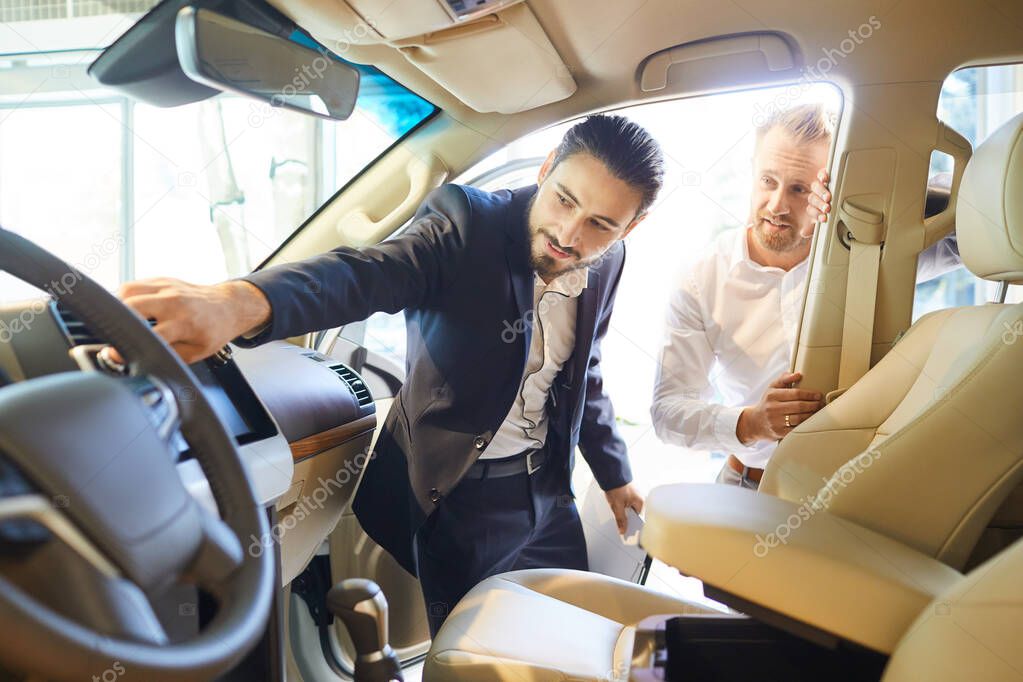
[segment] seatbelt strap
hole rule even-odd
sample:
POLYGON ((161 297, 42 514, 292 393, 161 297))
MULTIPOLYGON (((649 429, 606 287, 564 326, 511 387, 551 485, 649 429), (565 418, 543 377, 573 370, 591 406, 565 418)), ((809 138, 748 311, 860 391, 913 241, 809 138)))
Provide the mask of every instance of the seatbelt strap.
POLYGON ((844 391, 866 373, 870 366, 873 336, 879 268, 885 230, 884 217, 882 213, 856 205, 845 199, 838 210, 839 229, 845 231, 850 245, 850 250, 838 386, 840 391, 844 391))

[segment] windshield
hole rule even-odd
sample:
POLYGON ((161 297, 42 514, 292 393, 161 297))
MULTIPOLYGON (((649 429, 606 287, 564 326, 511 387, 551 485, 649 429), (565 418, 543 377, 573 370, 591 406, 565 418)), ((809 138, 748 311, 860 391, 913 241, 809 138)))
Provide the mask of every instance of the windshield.
MULTIPOLYGON (((165 109, 141 103, 96 84, 85 71, 101 50, 131 26, 154 2, 79 0, 52 2, 5 0, 0 5, 0 133, 0 225, 39 243, 112 290, 126 280, 167 275, 198 283, 210 283, 247 273, 259 265, 321 205, 394 143, 435 112, 435 107, 372 67, 358 65, 362 78, 356 110, 347 122, 328 121, 225 94, 198 103, 165 109)), ((39 294, 2 274, 0 303, 39 294)))

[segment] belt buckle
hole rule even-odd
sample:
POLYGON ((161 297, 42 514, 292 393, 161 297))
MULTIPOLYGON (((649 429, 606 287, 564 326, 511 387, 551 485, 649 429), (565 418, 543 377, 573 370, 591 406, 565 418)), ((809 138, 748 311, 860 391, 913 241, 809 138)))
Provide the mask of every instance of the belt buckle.
POLYGON ((542 463, 533 466, 532 461, 532 456, 540 451, 535 450, 531 450, 526 456, 527 474, 531 475, 541 467, 542 463))

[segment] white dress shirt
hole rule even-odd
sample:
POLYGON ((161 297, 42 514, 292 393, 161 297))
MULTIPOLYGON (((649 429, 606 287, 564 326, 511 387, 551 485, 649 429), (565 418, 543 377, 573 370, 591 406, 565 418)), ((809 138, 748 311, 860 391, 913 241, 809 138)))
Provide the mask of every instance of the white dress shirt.
POLYGON ((807 259, 788 271, 755 263, 749 256, 747 240, 748 227, 726 231, 717 238, 705 256, 686 272, 672 295, 667 318, 665 339, 660 354, 651 413, 656 433, 662 441, 700 450, 717 450, 735 454, 746 466, 764 468, 777 443, 760 441, 747 448, 736 437, 737 420, 743 408, 758 402, 771 382, 789 370, 799 322, 808 265, 807 259))
MULTIPOLYGON (((747 448, 736 437, 737 422, 743 407, 758 403, 771 382, 790 369, 804 293, 808 259, 788 271, 758 264, 749 258, 746 227, 721 233, 703 258, 687 271, 672 295, 651 410, 655 431, 662 441, 700 450, 717 450, 734 454, 748 467, 764 468, 777 443, 762 440, 747 448)), ((961 265, 954 232, 919 255, 917 282, 933 278, 961 265)))
MULTIPOLYGON (((559 276, 547 284, 539 275, 535 275, 534 286, 533 330, 524 374, 511 409, 484 452, 480 455, 480 459, 506 457, 520 453, 527 449, 543 447, 547 434, 548 420, 546 406, 548 394, 555 377, 574 349, 578 297, 587 285, 588 269, 577 269, 559 276)), ((524 325, 512 325, 512 329, 523 329, 524 325)), ((512 343, 516 339, 505 339, 512 343)))

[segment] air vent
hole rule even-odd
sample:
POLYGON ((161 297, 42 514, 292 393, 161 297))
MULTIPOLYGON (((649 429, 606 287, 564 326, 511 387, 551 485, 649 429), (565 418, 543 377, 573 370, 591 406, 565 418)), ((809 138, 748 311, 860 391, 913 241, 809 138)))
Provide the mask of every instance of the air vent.
POLYGON ((368 388, 360 376, 348 367, 342 364, 336 364, 329 367, 342 379, 352 392, 360 406, 366 406, 372 403, 373 399, 368 388))
MULTIPOLYGON (((51 304, 58 320, 62 326, 71 346, 91 345, 98 344, 107 345, 107 341, 96 334, 82 322, 69 310, 54 299, 51 304)), ((149 319, 150 328, 155 326, 155 320, 149 319)))
POLYGON ((84 345, 100 344, 104 343, 102 339, 94 334, 85 324, 77 319, 71 311, 67 309, 58 302, 54 302, 53 306, 57 317, 63 326, 66 335, 72 347, 84 345))

